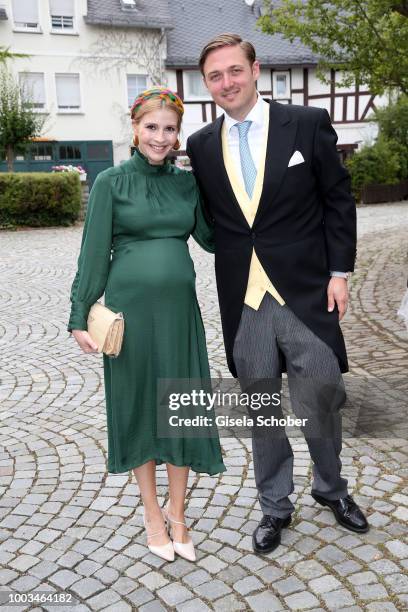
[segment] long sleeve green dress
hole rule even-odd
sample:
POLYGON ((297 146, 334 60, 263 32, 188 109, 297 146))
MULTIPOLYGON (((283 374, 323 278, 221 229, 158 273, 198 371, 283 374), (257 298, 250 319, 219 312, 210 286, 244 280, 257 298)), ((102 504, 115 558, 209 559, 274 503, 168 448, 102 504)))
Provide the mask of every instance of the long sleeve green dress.
POLYGON ((91 190, 76 273, 71 290, 71 312, 67 331, 87 329, 87 319, 90 307, 105 293, 105 306, 124 314, 125 330, 122 349, 118 357, 113 359, 103 354, 108 436, 108 471, 114 473, 125 472, 154 459, 157 464, 165 462, 178 466, 190 466, 194 471, 215 474, 225 471, 218 436, 162 438, 157 436, 157 379, 208 379, 210 375, 204 329, 195 289, 195 271, 186 240, 191 236, 207 251, 214 252, 213 230, 204 217, 198 189, 193 175, 166 162, 162 165, 152 165, 137 149, 129 161, 100 173, 91 190))

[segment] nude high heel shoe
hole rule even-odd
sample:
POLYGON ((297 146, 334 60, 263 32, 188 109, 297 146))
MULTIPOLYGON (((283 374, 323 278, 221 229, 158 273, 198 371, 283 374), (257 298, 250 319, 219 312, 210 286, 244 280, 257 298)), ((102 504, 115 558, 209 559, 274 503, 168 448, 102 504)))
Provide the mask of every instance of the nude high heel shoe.
MULTIPOLYGON (((174 561, 175 556, 175 552, 171 541, 163 545, 151 545, 147 540, 147 546, 150 552, 165 560, 170 562, 174 561)), ((168 531, 166 528, 160 530, 153 533, 150 533, 147 531, 145 518, 143 514, 143 522, 145 527, 148 540, 168 531)))
POLYGON ((171 524, 176 524, 183 525, 187 528, 186 522, 177 521, 170 517, 167 506, 163 509, 163 515, 168 526, 168 530, 173 544, 174 552, 185 559, 192 562, 196 561, 196 556, 194 546, 191 538, 187 543, 177 542, 173 539, 171 524))

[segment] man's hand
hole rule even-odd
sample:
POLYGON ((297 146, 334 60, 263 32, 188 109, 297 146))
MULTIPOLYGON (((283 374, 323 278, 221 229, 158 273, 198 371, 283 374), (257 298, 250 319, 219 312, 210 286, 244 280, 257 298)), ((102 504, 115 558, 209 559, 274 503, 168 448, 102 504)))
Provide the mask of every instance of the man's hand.
POLYGON ((332 312, 334 309, 336 303, 338 308, 339 314, 339 320, 342 320, 347 309, 348 301, 348 292, 347 279, 333 276, 330 281, 328 285, 327 291, 328 299, 328 311, 332 312))
POLYGON ((98 346, 92 339, 88 332, 84 330, 72 330, 72 334, 82 350, 86 353, 93 353, 97 352, 98 346))

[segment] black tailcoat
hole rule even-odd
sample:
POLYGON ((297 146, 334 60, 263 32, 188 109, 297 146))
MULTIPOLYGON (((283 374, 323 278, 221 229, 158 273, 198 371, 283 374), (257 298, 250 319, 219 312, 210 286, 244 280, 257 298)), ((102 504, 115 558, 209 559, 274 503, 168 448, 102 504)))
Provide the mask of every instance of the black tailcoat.
POLYGON ((223 115, 188 138, 187 150, 209 214, 215 223, 215 269, 225 346, 229 368, 233 376, 237 376, 232 356, 233 346, 244 302, 253 247, 267 275, 288 306, 312 331, 332 348, 337 355, 342 373, 348 370, 346 350, 339 323, 337 306, 331 314, 327 309, 327 288, 330 278, 330 271, 353 271, 356 253, 356 211, 350 188, 350 176, 341 164, 336 148, 337 136, 332 126, 327 111, 319 108, 280 104, 272 101, 270 105, 270 117, 264 183, 257 213, 252 228, 248 224, 231 187, 223 161, 221 138, 223 115), (288 163, 294 151, 300 151, 305 162, 288 168, 288 163))

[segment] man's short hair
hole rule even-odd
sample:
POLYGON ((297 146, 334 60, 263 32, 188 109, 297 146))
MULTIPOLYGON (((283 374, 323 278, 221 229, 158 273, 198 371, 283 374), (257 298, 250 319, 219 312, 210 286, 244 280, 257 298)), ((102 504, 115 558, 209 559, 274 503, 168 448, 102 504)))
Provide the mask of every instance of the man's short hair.
POLYGON ((231 33, 223 33, 216 36, 205 45, 201 52, 199 60, 199 67, 202 74, 204 77, 204 64, 209 54, 213 51, 224 47, 233 46, 240 46, 244 52, 246 57, 251 65, 256 61, 256 54, 254 46, 248 41, 243 40, 239 35, 231 33))

